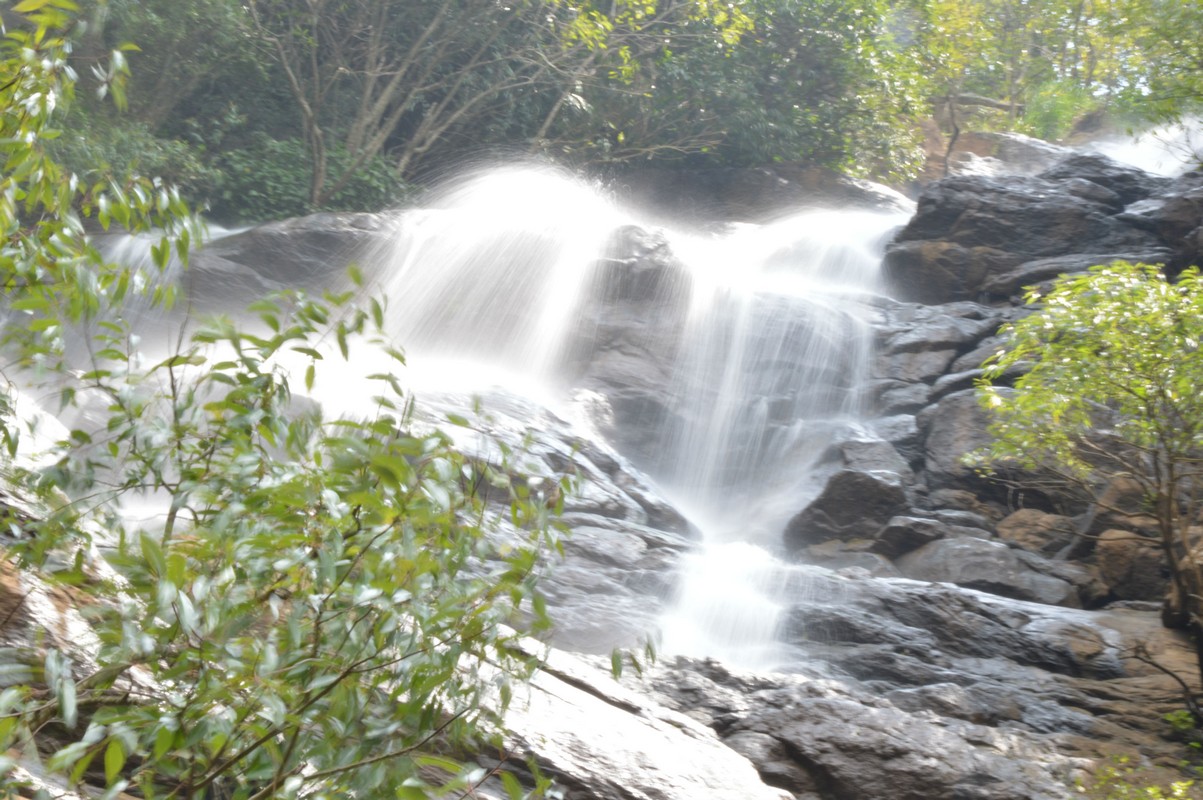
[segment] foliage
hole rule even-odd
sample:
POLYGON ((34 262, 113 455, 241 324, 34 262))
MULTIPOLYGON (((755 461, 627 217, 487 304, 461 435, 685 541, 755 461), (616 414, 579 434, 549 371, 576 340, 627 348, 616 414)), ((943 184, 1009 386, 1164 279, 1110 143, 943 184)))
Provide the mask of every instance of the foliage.
POLYGON ((1062 277, 1046 295, 1033 288, 1027 298, 1035 312, 1005 329, 1006 346, 987 362, 979 392, 984 406, 992 413, 994 442, 983 456, 988 463, 1043 469, 1063 484, 1097 495, 1114 479, 1134 480, 1143 492, 1148 511, 1157 521, 1159 539, 1175 586, 1165 614, 1166 622, 1189 628, 1203 648, 1203 565, 1190 537, 1203 497, 1203 398, 1197 390, 1203 383, 1203 360, 1198 353, 1203 337, 1203 289, 1197 269, 1189 269, 1171 283, 1154 266, 1118 262, 1092 269, 1087 275, 1062 277), (996 384, 1012 369, 1026 369, 1010 389, 996 384))
POLYGON ((925 68, 935 109, 950 131, 969 119, 978 128, 1020 130, 1053 137, 1063 135, 1078 115, 1114 104, 1125 89, 1148 82, 1150 65, 1135 41, 1144 16, 1127 13, 1123 2, 1084 0, 919 0, 908 4, 915 22, 914 33, 923 44, 925 68))
POLYGON ((1123 11, 1122 30, 1132 43, 1128 58, 1140 64, 1140 79, 1127 82, 1122 88, 1127 105, 1145 118, 1160 122, 1171 121, 1198 114, 1203 108, 1203 72, 1199 69, 1203 60, 1203 46, 1197 33, 1203 29, 1203 6, 1193 0, 1124 0, 1120 5, 1123 11))
POLYGON ((1052 81, 1031 89, 1026 103, 1020 126, 1025 133, 1049 141, 1058 141, 1071 132, 1074 123, 1098 106, 1095 98, 1084 88, 1070 83, 1059 81, 1052 81))
POLYGON ((1192 800, 1199 796, 1193 789, 1196 783, 1192 780, 1175 781, 1163 786, 1148 783, 1140 768, 1132 764, 1129 757, 1121 756, 1112 759, 1111 763, 1102 765, 1092 774, 1087 782, 1079 782, 1078 789, 1081 795, 1092 800, 1192 800))
POLYGON ((51 156, 67 170, 86 179, 94 180, 108 176, 153 175, 196 196, 195 192, 213 181, 212 167, 204 163, 201 152, 182 140, 155 135, 147 124, 90 112, 76 102, 62 121, 63 133, 50 146, 51 156))
POLYGON ((922 106, 916 85, 906 79, 900 66, 904 56, 885 35, 886 3, 828 1, 758 0, 742 4, 753 26, 731 47, 704 37, 673 37, 669 49, 630 85, 610 86, 610 92, 589 94, 591 113, 578 117, 577 126, 609 127, 605 155, 610 160, 637 158, 687 159, 689 163, 749 166, 779 162, 796 162, 882 176, 912 173, 918 153, 912 115, 922 106))
MULTIPOLYGON (((66 173, 46 152, 52 114, 72 95, 73 75, 67 64, 70 0, 24 0, 11 11, 21 19, 0 43, 0 151, 5 163, 0 194, 0 266, 6 287, 8 377, 40 395, 56 391, 65 407, 99 397, 105 418, 71 431, 33 466, 19 460, 21 421, 12 416, 13 389, 4 392, 0 426, 9 459, 4 497, 36 498, 40 511, 30 516, 5 501, 0 525, 9 540, 0 557, 67 586, 88 605, 100 647, 67 653, 39 641, 40 655, 5 650, 5 665, 29 669, 0 693, 0 794, 27 792, 15 766, 44 759, 44 771, 85 796, 272 798, 370 796, 424 797, 470 792, 486 773, 460 760, 494 738, 514 680, 529 674, 537 659, 519 638, 523 619, 546 623, 534 586, 541 547, 554 541, 548 509, 509 469, 505 448, 487 460, 464 458, 436 428, 418 424, 396 378, 388 370, 367 379, 381 388, 363 419, 331 419, 292 390, 291 374, 311 389, 320 382, 317 363, 348 359, 383 323, 383 305, 354 310, 347 295, 311 299, 292 294, 257 304, 254 331, 221 319, 198 328, 183 322, 176 346, 156 360, 139 350, 124 302, 142 290, 164 302, 155 276, 105 263, 85 235, 83 218, 132 231, 166 225, 173 234, 154 247, 160 269, 174 250, 185 257, 191 236, 184 207, 170 190, 147 180, 88 183, 66 173), (162 513, 148 524, 122 518, 121 502, 155 502, 162 513), (486 506, 487 500, 506 508, 503 518, 486 506), (85 347, 67 348, 70 337, 83 337, 85 347)), ((396 366, 402 356, 385 344, 380 352, 396 366)), ((513 798, 524 794, 511 778, 502 781, 513 798)))
POLYGON ((249 146, 223 150, 217 158, 210 186, 206 192, 213 218, 225 222, 257 221, 303 215, 320 210, 379 210, 395 205, 404 195, 404 189, 391 164, 378 155, 351 172, 351 156, 342 147, 334 147, 328 156, 333 170, 350 172, 350 177, 339 192, 326 199, 319 208, 310 203, 311 170, 308 165, 308 154, 302 141, 296 139, 274 140, 264 135, 254 136, 249 146))

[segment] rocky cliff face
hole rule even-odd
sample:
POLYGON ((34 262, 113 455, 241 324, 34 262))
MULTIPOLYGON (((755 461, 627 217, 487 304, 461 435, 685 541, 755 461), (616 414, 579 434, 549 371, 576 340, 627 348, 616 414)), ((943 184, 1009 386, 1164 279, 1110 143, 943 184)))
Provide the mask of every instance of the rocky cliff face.
MULTIPOLYGON (((1203 173, 1160 179, 1094 156, 1073 156, 1027 177, 957 176, 928 186, 913 218, 894 238, 885 258, 886 295, 861 298, 875 335, 870 415, 834 435, 816 470, 825 482, 781 532, 781 548, 794 563, 785 569, 781 669, 765 674, 738 672, 715 662, 666 657, 640 678, 616 687, 590 659, 557 654, 514 719, 514 750, 532 755, 572 798, 783 798, 841 800, 1062 798, 1073 796, 1073 782, 1111 754, 1128 754, 1160 768, 1174 767, 1185 750, 1161 717, 1180 706, 1181 688, 1162 667, 1194 681, 1193 652, 1176 633, 1161 628, 1156 610, 1165 586, 1157 559, 1127 537, 1106 535, 1117 523, 1080 498, 1034 490, 1015 492, 975 475, 960 458, 985 442, 985 420, 971 389, 981 363, 997 346, 998 327, 1022 313, 1021 288, 1117 258, 1165 263, 1172 270, 1198 261, 1203 251, 1203 173), (1079 546, 1083 532, 1103 535, 1096 550, 1079 546)), ((597 654, 652 630, 695 536, 688 521, 633 466, 657 455, 648 428, 671 425, 681 406, 665 383, 685 320, 659 311, 657 298, 680 287, 675 255, 656 232, 629 227, 616 233, 598 306, 584 315, 589 336, 567 348, 579 402, 608 442, 528 401, 500 395, 486 398, 497 436, 531 440, 536 470, 578 469, 585 490, 568 504, 566 557, 547 586, 560 648, 597 654)), ((296 223, 308 267, 298 283, 343 266, 345 245, 380 235, 375 218, 324 219, 296 223)), ((256 247, 278 252, 275 229, 234 236, 200 257, 193 287, 203 294, 208 269, 222 286, 229 270, 268 286, 294 280, 254 268, 256 247)), ((463 406, 464 397, 432 395, 426 399, 435 410, 463 406)))

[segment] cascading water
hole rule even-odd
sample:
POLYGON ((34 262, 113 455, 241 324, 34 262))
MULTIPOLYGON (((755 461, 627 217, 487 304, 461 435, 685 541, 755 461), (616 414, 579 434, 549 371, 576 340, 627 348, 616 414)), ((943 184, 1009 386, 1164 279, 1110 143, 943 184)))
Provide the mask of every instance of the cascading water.
POLYGON ((663 650, 709 656, 748 666, 770 666, 777 658, 773 643, 784 592, 793 581, 791 570, 774 556, 785 522, 816 492, 814 468, 836 435, 860 416, 872 347, 865 295, 873 293, 884 237, 903 220, 896 215, 855 212, 809 212, 765 226, 744 226, 713 236, 667 234, 667 249, 676 257, 668 276, 623 278, 631 308, 623 312, 668 341, 630 341, 605 352, 607 314, 589 306, 613 297, 613 238, 639 223, 591 188, 560 173, 522 168, 497 171, 464 183, 429 210, 401 214, 394 243, 373 259, 391 304, 392 334, 406 347, 411 368, 423 383, 482 388, 499 381, 521 393, 569 389, 591 359, 608 360, 609 377, 623 385, 622 364, 658 350, 663 362, 663 398, 631 407, 657 406, 638 463, 704 531, 705 543, 686 565, 677 596, 663 622, 663 650))

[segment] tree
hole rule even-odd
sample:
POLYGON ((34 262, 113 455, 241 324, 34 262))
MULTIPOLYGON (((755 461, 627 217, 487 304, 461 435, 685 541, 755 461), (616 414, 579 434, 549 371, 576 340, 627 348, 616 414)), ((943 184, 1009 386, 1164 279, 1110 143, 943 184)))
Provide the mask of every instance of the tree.
MULTIPOLYGON (((379 301, 357 310, 346 295, 316 299, 290 294, 256 304, 256 328, 245 331, 227 319, 181 322, 177 345, 156 360, 137 349, 123 303, 143 291, 163 303, 157 275, 107 263, 89 242, 83 220, 133 231, 166 225, 171 233, 154 248, 159 266, 188 250, 186 210, 172 191, 151 181, 85 183, 66 173, 46 152, 53 118, 72 97, 70 0, 22 0, 0 48, 0 230, 0 278, 5 284, 7 387, 0 395, 0 431, 8 454, 0 513, 3 569, 21 568, 70 589, 89 608, 99 640, 96 651, 63 652, 36 640, 0 653, 7 683, 0 693, 0 794, 28 792, 17 766, 43 759, 46 771, 85 796, 114 797, 127 789, 147 798, 255 798, 375 796, 422 797, 470 792, 485 773, 464 761, 497 736, 512 681, 529 674, 538 660, 517 643, 523 631, 546 623, 534 587, 543 546, 554 541, 549 509, 509 467, 504 447, 488 458, 458 454, 440 430, 412 423, 412 403, 389 371, 367 379, 381 388, 366 417, 334 420, 293 392, 294 376, 308 390, 320 381, 318 362, 347 358, 372 340, 386 312, 379 301), (71 430, 34 463, 21 458, 23 421, 13 411, 18 386, 40 397, 52 391, 68 407, 86 392, 108 410, 103 421, 71 430), (156 498, 159 515, 154 523, 131 522, 119 513, 123 501, 156 498)), ((402 354, 383 342, 380 352, 397 364, 402 354)), ((523 796, 511 777, 511 797, 523 796)))
POLYGON ((736 39, 749 23, 738 7, 711 0, 671 0, 662 3, 537 0, 506 4, 480 0, 446 0, 420 4, 407 0, 320 0, 303 4, 290 0, 253 0, 246 5, 257 33, 275 55, 295 100, 313 165, 311 202, 316 206, 339 189, 353 169, 387 149, 402 177, 410 178, 450 144, 472 142, 482 126, 505 130, 507 121, 518 125, 507 132, 537 146, 543 144, 568 106, 587 103, 590 90, 611 81, 632 91, 633 76, 669 51, 668 38, 693 39, 697 29, 716 41, 736 39), (332 172, 328 153, 338 143, 350 157, 351 169, 332 172))
MULTIPOLYGON (((979 396, 994 418, 990 430, 996 440, 981 457, 996 468, 1012 465, 1045 471, 1062 485, 1101 501, 1102 491, 1117 478, 1137 483, 1142 491, 1145 513, 1156 519, 1157 537, 1173 582, 1163 617, 1169 626, 1185 628, 1195 641, 1203 676, 1203 556, 1198 525, 1203 505, 1203 382, 1203 279, 1193 267, 1171 282, 1153 266, 1118 262, 1094 268, 1086 275, 1060 278, 1046 295, 1033 288, 1026 297, 1034 312, 1005 329, 1006 344, 986 363, 979 396), (1010 389, 999 385, 1010 370, 1026 369, 1010 389)), ((1115 514, 1131 516, 1131 509, 1107 508, 1115 514)))
POLYGON ((1132 43, 1128 57, 1140 64, 1139 79, 1127 82, 1122 88, 1128 106, 1139 116, 1159 122, 1172 122, 1198 114, 1203 107, 1203 48, 1197 33, 1203 29, 1203 6, 1193 0, 1126 0, 1118 4, 1122 15, 1116 25, 1129 33, 1132 43))

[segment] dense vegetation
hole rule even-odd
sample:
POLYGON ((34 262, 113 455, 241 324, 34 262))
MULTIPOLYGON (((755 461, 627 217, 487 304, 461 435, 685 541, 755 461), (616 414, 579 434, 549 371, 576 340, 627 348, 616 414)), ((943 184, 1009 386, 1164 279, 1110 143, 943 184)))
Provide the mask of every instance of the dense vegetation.
MULTIPOLYGON (((412 423, 412 402, 389 371, 365 378, 363 397, 375 396, 360 419, 329 418, 318 405, 293 396, 293 381, 308 390, 323 379, 317 365, 375 346, 395 365, 401 353, 374 338, 386 311, 379 301, 354 309, 347 294, 312 298, 293 293, 257 302, 253 331, 224 318, 201 324, 180 321, 167 353, 150 357, 127 322, 130 309, 171 304, 158 272, 107 263, 91 243, 86 226, 162 233, 153 258, 161 271, 173 252, 186 259, 195 226, 177 192, 146 178, 79 180, 49 154, 61 110, 73 100, 75 76, 68 62, 70 0, 24 0, 8 12, 17 24, 0 42, 0 280, 4 288, 0 406, 0 583, 4 636, 0 654, 0 795, 161 798, 466 797, 492 772, 465 762, 465 755, 500 750, 500 715, 509 703, 511 681, 528 677, 538 658, 520 638, 546 621, 534 585, 544 548, 556 544, 548 504, 510 470, 504 446, 474 460, 455 450, 437 426, 412 423), (36 432, 29 397, 58 399, 66 418, 90 404, 74 430, 36 432), (151 519, 122 517, 121 506, 150 501, 151 519), (72 599, 57 612, 34 608, 50 595, 72 599), (86 615, 88 624, 67 629, 54 614, 86 615)), ((99 76, 114 97, 125 93, 120 53, 99 76)), ((510 775, 499 780, 514 799, 526 793, 510 775)))
POLYGON ((748 0, 733 4, 707 0, 591 2, 587 0, 531 0, 505 5, 483 0, 253 0, 90 0, 72 59, 90 91, 99 85, 93 69, 102 55, 129 41, 139 47, 124 54, 132 68, 129 114, 118 115, 92 91, 82 92, 59 154, 76 170, 131 167, 170 178, 221 219, 279 217, 319 208, 377 208, 397 200, 408 186, 481 154, 540 154, 581 166, 633 162, 699 166, 800 162, 884 179, 913 175, 923 158, 918 123, 934 115, 949 133, 967 124, 1058 138, 1094 111, 1164 120, 1192 112, 1203 93, 1197 54, 1203 11, 1193 0, 748 0))

